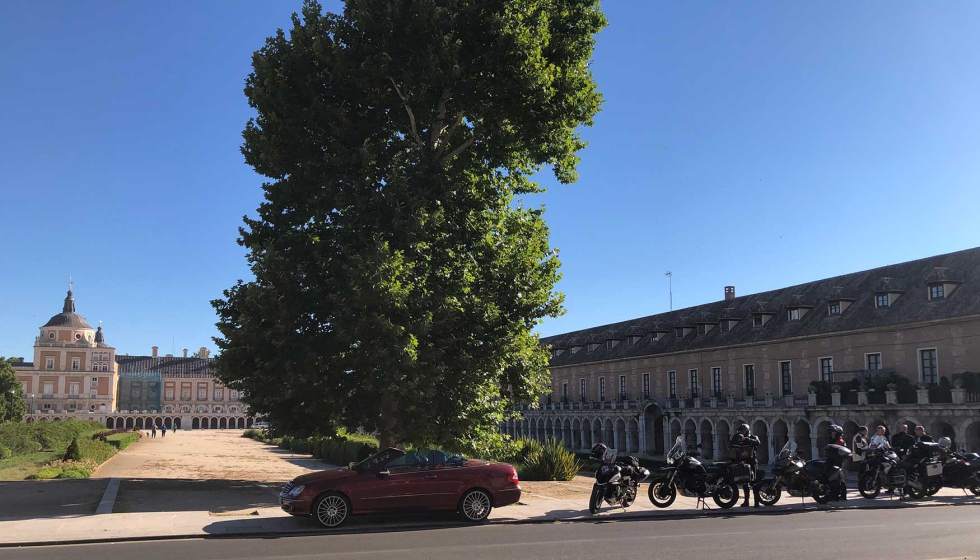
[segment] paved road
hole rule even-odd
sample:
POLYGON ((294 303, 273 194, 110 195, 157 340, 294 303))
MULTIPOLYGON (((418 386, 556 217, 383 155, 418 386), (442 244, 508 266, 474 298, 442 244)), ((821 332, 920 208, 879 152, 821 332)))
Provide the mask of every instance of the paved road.
POLYGON ((1 557, 11 560, 44 558, 48 560, 74 560, 81 556, 157 560, 310 558, 351 559, 395 557, 401 560, 466 557, 475 560, 516 560, 556 558, 590 560, 605 558, 695 558, 707 560, 813 558, 843 559, 852 557, 901 559, 974 558, 980 555, 980 506, 961 506, 892 511, 830 510, 795 514, 665 521, 607 521, 526 525, 484 526, 381 533, 269 538, 215 539, 50 547, 2 550, 1 557))

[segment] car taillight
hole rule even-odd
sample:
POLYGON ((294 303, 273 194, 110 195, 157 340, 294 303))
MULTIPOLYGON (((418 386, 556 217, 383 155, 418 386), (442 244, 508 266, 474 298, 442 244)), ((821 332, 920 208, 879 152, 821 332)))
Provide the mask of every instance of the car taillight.
POLYGON ((508 478, 508 482, 511 483, 516 484, 519 482, 518 475, 516 471, 516 469, 512 469, 512 470, 508 478))

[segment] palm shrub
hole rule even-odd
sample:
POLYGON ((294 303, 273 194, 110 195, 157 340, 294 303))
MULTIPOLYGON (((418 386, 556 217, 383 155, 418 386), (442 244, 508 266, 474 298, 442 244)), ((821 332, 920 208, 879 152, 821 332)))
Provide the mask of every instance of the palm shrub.
POLYGON ((540 452, 542 446, 541 442, 528 436, 521 436, 512 442, 510 448, 506 454, 506 461, 518 465, 523 464, 530 455, 540 452))
POLYGON ((553 481, 568 481, 573 479, 581 469, 581 465, 573 453, 564 448, 560 441, 550 437, 543 445, 539 444, 536 448, 528 445, 529 451, 521 464, 522 468, 521 476, 524 480, 553 481))

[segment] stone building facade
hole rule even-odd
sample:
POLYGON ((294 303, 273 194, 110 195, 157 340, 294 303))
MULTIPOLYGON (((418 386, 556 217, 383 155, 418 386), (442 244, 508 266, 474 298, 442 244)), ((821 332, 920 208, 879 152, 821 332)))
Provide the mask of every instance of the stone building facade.
POLYGON ((901 424, 922 425, 933 437, 950 436, 957 447, 980 452, 980 394, 971 372, 980 372, 980 249, 971 249, 737 298, 731 286, 725 288, 725 300, 544 339, 553 354, 550 363, 551 391, 537 407, 523 406, 522 417, 501 427, 507 434, 559 438, 570 449, 585 450, 599 440, 621 451, 656 458, 680 435, 688 445, 701 444, 707 458, 727 457, 727 441, 737 425, 745 422, 765 443, 762 456, 767 462, 787 441, 794 441, 806 456, 817 456, 827 441, 830 423, 841 424, 849 441, 860 425, 884 425, 892 432, 901 424))
POLYGON ((57 421, 71 418, 100 421, 110 428, 148 428, 152 425, 189 429, 208 428, 220 429, 250 427, 253 421, 237 392, 224 387, 214 376, 213 361, 202 346, 197 356, 188 356, 188 349, 183 349, 183 357, 159 356, 158 347, 154 347, 150 356, 120 355, 106 343, 102 325, 94 330, 84 317, 76 313, 73 292, 69 289, 62 311, 42 326, 35 340, 33 362, 17 362, 14 367, 28 405, 27 421, 57 421))

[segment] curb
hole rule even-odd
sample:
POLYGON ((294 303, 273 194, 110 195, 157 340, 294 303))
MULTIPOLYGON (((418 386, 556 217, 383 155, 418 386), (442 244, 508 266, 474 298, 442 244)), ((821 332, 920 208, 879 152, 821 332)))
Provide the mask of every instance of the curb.
MULTIPOLYGON (((644 521, 657 520, 679 520, 729 516, 757 516, 784 515, 788 513, 806 513, 816 511, 843 511, 951 507, 977 505, 975 502, 943 503, 915 503, 901 502, 888 505, 869 504, 865 506, 841 507, 821 505, 806 505, 798 509, 768 507, 761 509, 752 508, 746 511, 716 509, 691 511, 638 513, 627 517, 610 516, 590 517, 577 517, 562 519, 528 519, 489 521, 483 525, 537 525, 563 523, 644 521)), ((291 531, 250 531, 215 534, 184 534, 105 538, 77 539, 58 541, 38 541, 14 543, 0 543, 0 549, 15 548, 29 548, 91 544, 204 539, 211 540, 233 538, 275 538, 378 533, 396 530, 424 530, 478 526, 467 522, 431 522, 427 523, 360 527, 336 530, 318 529, 291 531)))

